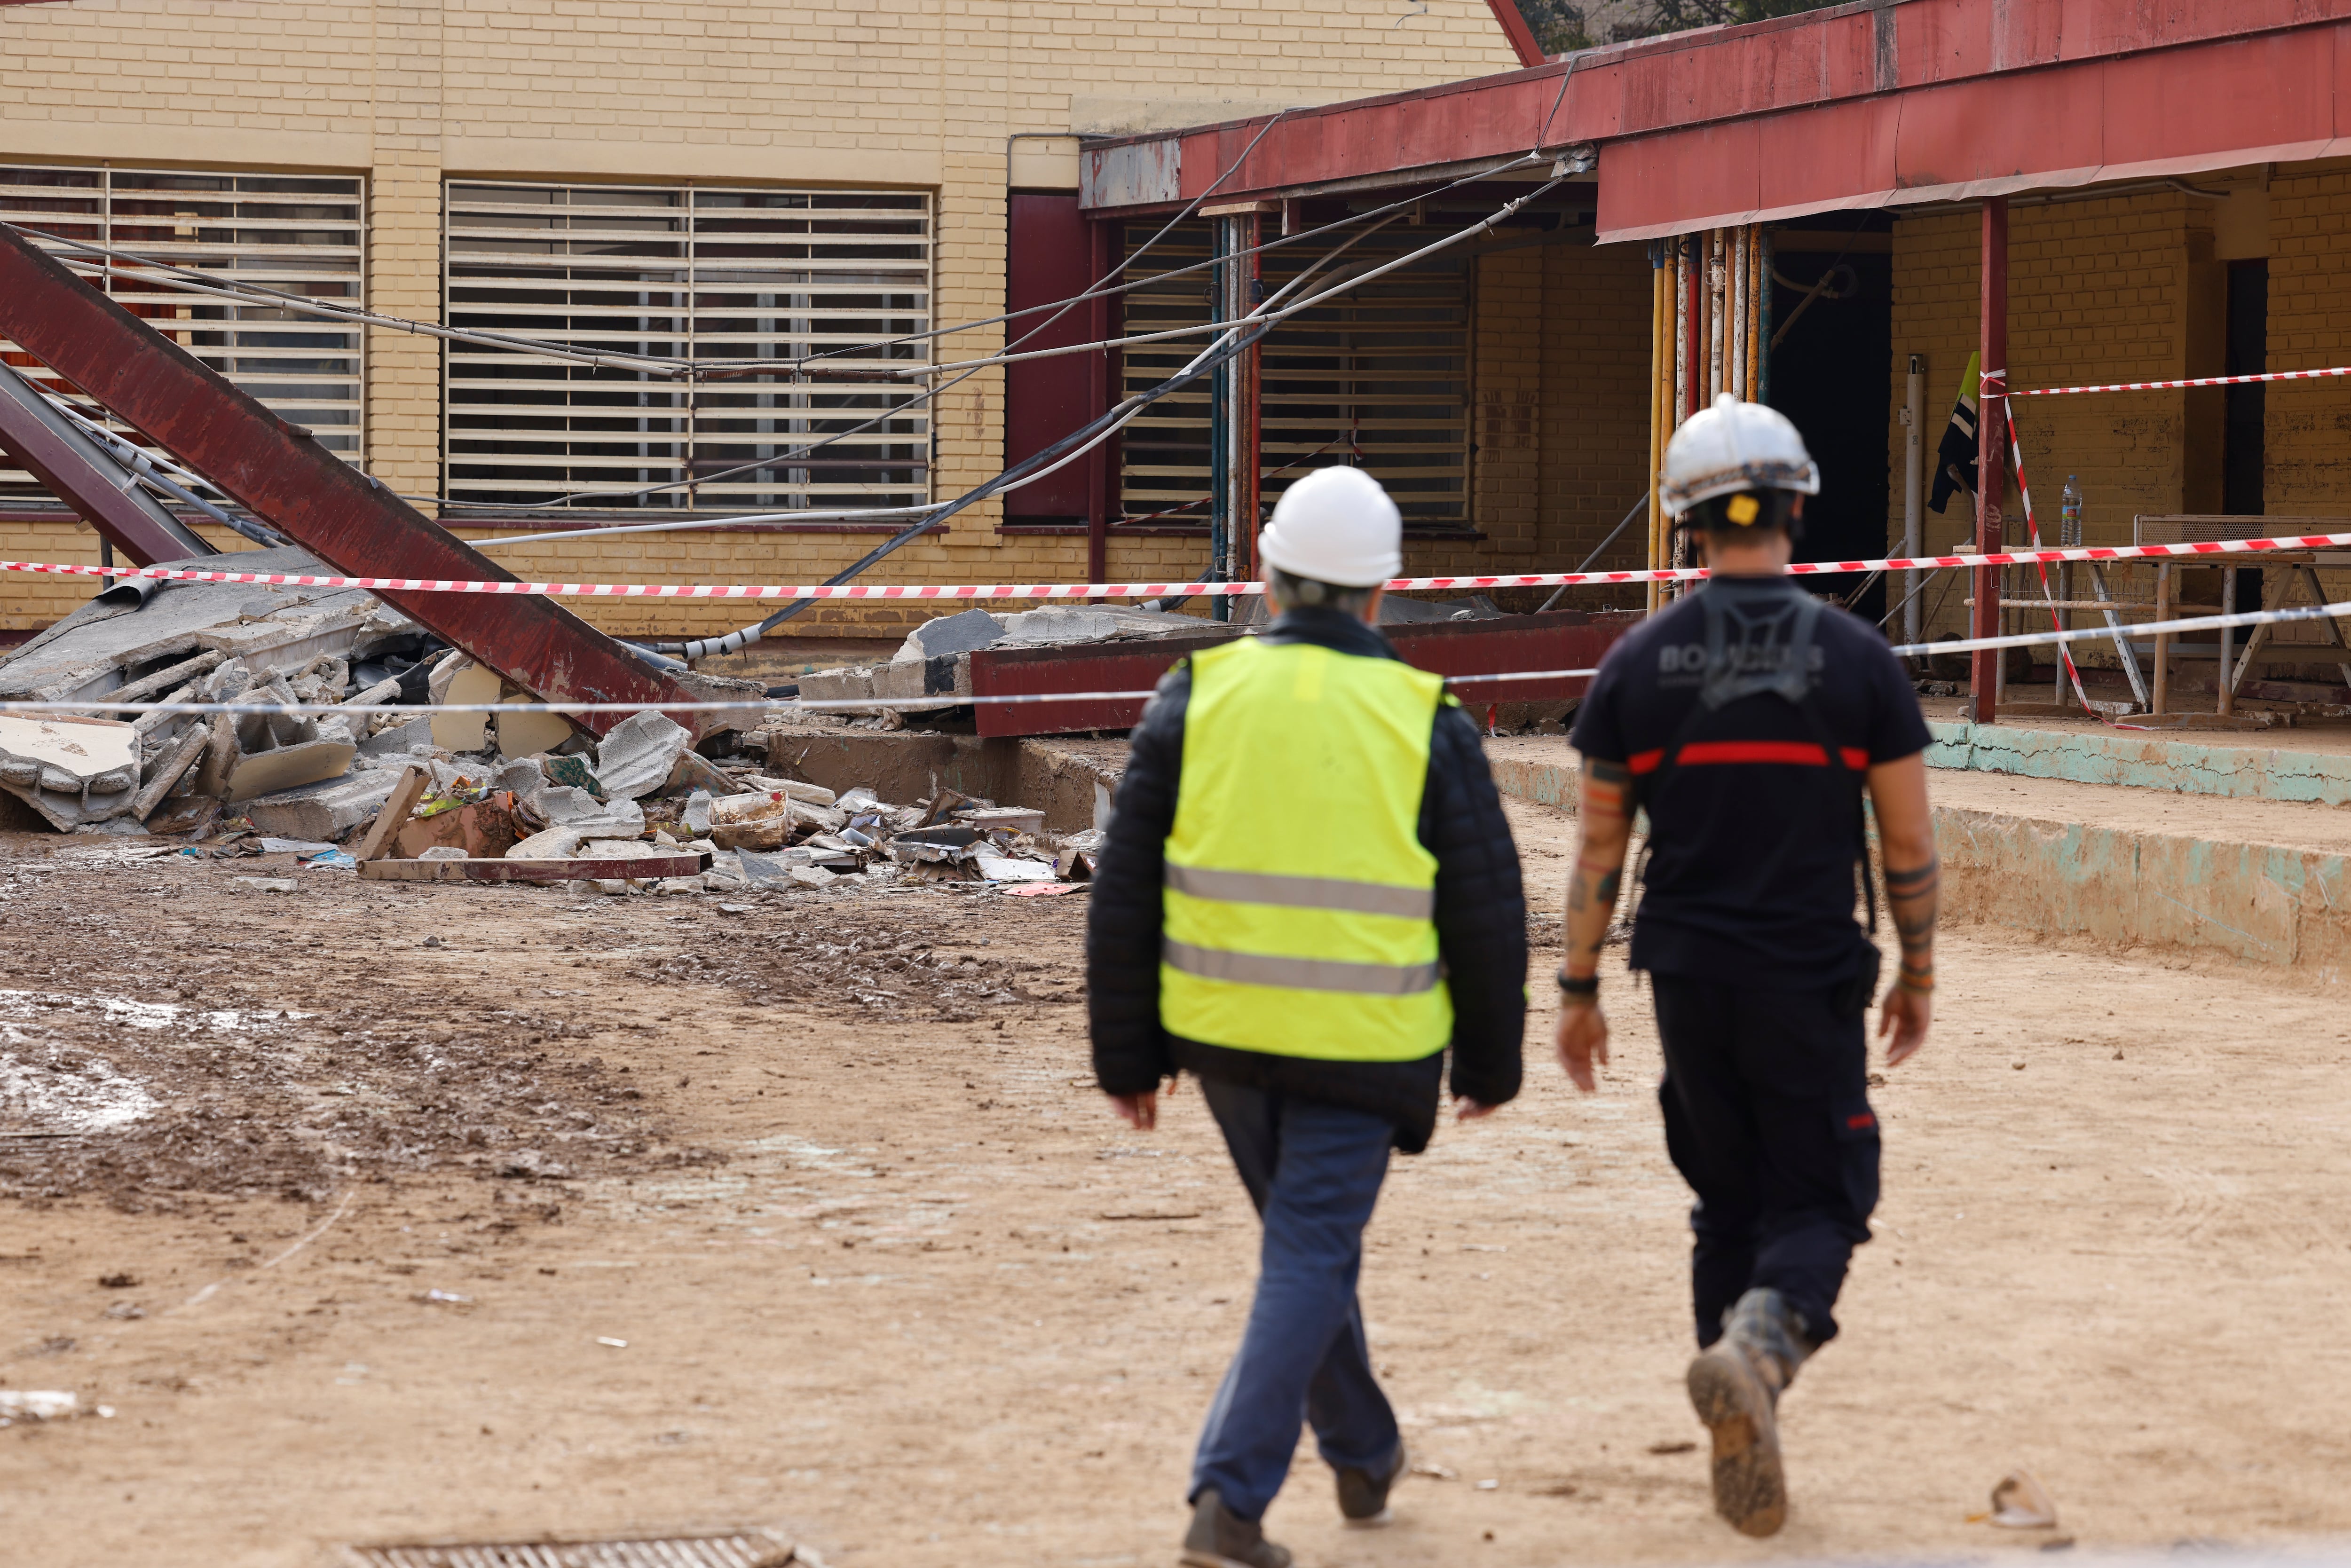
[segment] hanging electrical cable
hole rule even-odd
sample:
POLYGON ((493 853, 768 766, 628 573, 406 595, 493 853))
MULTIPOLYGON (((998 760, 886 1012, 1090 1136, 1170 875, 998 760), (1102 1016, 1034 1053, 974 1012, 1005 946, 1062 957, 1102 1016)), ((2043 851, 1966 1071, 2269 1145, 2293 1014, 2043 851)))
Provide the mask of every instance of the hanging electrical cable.
POLYGON ((209 485, 204 479, 173 461, 126 440, 55 393, 38 388, 44 399, 89 437, 99 444, 143 482, 167 497, 193 507, 250 541, 268 549, 288 544, 287 538, 258 521, 239 518, 176 481, 174 476, 191 485, 209 485))
MULTIPOLYGON (((935 515, 897 534, 826 581, 829 586, 849 581, 914 538, 940 526, 956 513, 1022 482, 1041 477, 1081 455, 1133 419, 1148 405, 1168 396, 1262 340, 1280 321, 1498 225, 1562 182, 1557 177, 1510 202, 1478 222, 1420 248, 1364 270, 1321 292, 1276 308, 1282 296, 1300 287, 1345 249, 1342 246, 1240 319, 1226 323, 1226 331, 1171 378, 1125 399, 1105 413, 947 504, 935 515)), ((786 604, 766 619, 720 638, 687 642, 679 652, 686 660, 732 653, 759 640, 775 626, 797 615, 815 601, 800 600, 786 604)))

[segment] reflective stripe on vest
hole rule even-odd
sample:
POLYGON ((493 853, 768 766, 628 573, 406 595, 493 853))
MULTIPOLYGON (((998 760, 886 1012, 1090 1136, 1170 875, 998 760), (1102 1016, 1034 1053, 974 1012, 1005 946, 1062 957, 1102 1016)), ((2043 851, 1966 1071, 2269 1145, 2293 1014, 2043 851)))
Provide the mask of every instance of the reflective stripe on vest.
POLYGON ((1170 863, 1166 867, 1165 884, 1197 898, 1427 918, 1433 915, 1434 891, 1328 878, 1209 870, 1170 863))
POLYGON ((1418 841, 1418 821, 1442 680, 1390 659, 1346 654, 1310 643, 1269 644, 1249 637, 1194 656, 1176 822, 1166 841, 1160 1018, 1171 1033, 1227 1048, 1313 1059, 1374 1061, 1419 1060, 1443 1049, 1451 1035, 1452 1011, 1433 924, 1436 859, 1418 841))

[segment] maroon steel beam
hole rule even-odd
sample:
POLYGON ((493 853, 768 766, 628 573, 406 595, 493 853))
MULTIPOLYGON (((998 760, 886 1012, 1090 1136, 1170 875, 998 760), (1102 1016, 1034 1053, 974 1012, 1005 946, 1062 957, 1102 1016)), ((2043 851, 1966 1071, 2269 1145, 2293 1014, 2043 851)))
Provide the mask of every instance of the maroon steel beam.
POLYGON ((213 548, 129 479, 128 472, 112 455, 42 400, 39 391, 13 369, 0 363, 0 445, 133 563, 143 566, 210 555, 213 548))
MULTIPOLYGON (((1976 549, 1995 553, 2004 549, 2001 507, 2005 455, 2009 208, 2006 196, 1992 196, 1982 201, 1980 281, 1980 385, 1978 392, 1979 471, 1976 549)), ((1999 674, 2005 650, 1977 650, 1972 653, 1969 716, 1971 722, 1990 725, 1997 720, 1999 674)), ((1986 566, 1973 569, 1974 604, 1971 618, 1971 637, 1999 636, 2001 568, 1986 566)))
MULTIPOLYGON (((307 430, 282 420, 6 226, 0 225, 0 336, 5 336, 342 575, 515 581, 506 571, 325 448, 307 430)), ((693 700, 695 695, 549 598, 382 590, 378 597, 488 667, 549 702, 641 703, 651 708, 693 700)), ((601 735, 627 716, 596 713, 573 721, 601 735)), ((671 716, 699 734, 715 727, 703 715, 677 712, 671 716)))
MULTIPOLYGON (((1382 629, 1402 659, 1417 668, 1452 677, 1595 667, 1618 636, 1642 618, 1637 612, 1554 612, 1495 620, 1392 624, 1382 629)), ((977 696, 1148 690, 1178 659, 1245 633, 1238 627, 1214 628, 1204 621, 1201 633, 1121 644, 982 650, 970 654, 971 692, 977 696)), ((975 705, 977 731, 982 737, 1015 737, 1129 728, 1140 721, 1147 698, 975 705)), ((1496 703, 1561 701, 1583 695, 1588 677, 1465 682, 1455 690, 1463 706, 1480 715, 1496 703)))

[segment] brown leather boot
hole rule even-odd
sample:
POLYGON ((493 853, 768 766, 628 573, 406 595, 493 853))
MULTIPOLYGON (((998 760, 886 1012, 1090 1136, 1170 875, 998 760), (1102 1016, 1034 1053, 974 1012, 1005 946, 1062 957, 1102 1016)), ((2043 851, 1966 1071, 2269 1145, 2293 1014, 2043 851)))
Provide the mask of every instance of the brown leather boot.
POLYGON ((1724 1335, 1692 1360, 1686 1381, 1694 1409, 1712 1436, 1712 1487, 1718 1513, 1743 1533, 1759 1538, 1776 1533, 1786 1521, 1787 1500, 1776 1421, 1776 1401, 1813 1347, 1804 1337, 1802 1321, 1775 1291, 1748 1291, 1728 1315, 1724 1335))

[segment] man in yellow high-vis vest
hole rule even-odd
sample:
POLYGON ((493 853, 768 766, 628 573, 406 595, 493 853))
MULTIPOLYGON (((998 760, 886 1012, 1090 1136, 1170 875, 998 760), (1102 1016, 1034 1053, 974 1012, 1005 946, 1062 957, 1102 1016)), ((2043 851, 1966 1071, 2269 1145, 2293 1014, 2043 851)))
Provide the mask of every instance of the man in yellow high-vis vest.
POLYGON ((1405 665, 1377 629, 1382 586, 1401 569, 1401 517, 1379 484, 1356 469, 1311 473, 1285 492, 1259 543, 1273 623, 1196 656, 1169 673, 1135 732, 1092 894, 1088 937, 1089 1002, 1097 1080, 1130 1125, 1152 1128, 1162 1080, 1182 1070, 1196 1074, 1263 1226, 1260 1278, 1243 1340, 1212 1406, 1195 1459, 1182 1562, 1196 1568, 1284 1568, 1291 1555, 1264 1536, 1262 1518, 1285 1478, 1302 1422, 1312 1427, 1349 1524, 1385 1523, 1389 1490, 1408 1468, 1395 1417, 1371 1369, 1356 1292, 1363 1239, 1393 1147, 1418 1153, 1433 1135, 1447 1047, 1459 1114, 1479 1117, 1518 1092, 1525 1001, 1525 915, 1517 854, 1474 726, 1435 676, 1405 665))

